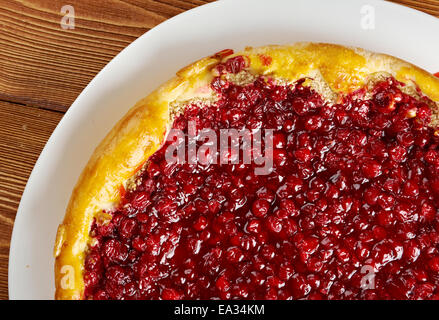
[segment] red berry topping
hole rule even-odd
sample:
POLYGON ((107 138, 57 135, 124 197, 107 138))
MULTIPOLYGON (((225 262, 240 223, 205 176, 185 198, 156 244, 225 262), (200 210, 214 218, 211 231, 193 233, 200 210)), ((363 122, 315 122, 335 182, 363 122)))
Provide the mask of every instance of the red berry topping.
MULTIPOLYGON (((189 122, 195 123, 198 130, 213 129, 219 137, 222 129, 273 129, 273 167, 264 175, 254 173, 259 164, 238 163, 216 164, 166 163, 165 154, 169 141, 150 158, 146 171, 140 171, 136 188, 126 190, 120 205, 111 214, 111 221, 104 223, 94 221, 90 234, 93 238, 84 263, 85 298, 102 299, 438 299, 439 290, 439 138, 429 126, 432 114, 426 97, 419 101, 401 91, 400 85, 394 78, 377 83, 370 98, 358 91, 341 97, 337 104, 327 102, 302 81, 287 86, 274 84, 271 79, 259 78, 250 84, 238 85, 225 80, 224 73, 238 73, 248 66, 245 57, 236 55, 217 67, 219 75, 211 84, 220 98, 217 102, 202 106, 190 105, 174 120, 174 128, 188 132, 189 122)), ((241 149, 238 155, 253 154, 254 150, 241 149)), ((216 55, 221 58, 232 53, 226 51, 216 55)))

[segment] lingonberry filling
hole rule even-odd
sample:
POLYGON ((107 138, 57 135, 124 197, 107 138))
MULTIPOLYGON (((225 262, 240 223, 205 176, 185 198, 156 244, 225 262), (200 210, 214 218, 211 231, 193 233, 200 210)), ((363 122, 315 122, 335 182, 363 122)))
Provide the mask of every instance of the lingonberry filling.
MULTIPOLYGON (((370 96, 363 89, 343 97, 335 104, 327 102, 301 80, 294 85, 277 85, 261 77, 242 87, 217 77, 211 84, 220 96, 219 101, 206 106, 192 105, 174 120, 173 127, 187 131, 189 121, 196 122, 197 129, 258 128, 274 128, 274 168, 268 175, 255 175, 254 164, 170 164, 164 159, 168 142, 150 158, 147 169, 140 174, 138 187, 127 191, 109 223, 94 223, 90 234, 95 240, 85 259, 85 298, 102 299, 418 299, 439 299, 439 174, 439 139, 428 125, 431 118, 428 98, 416 99, 400 91, 402 84, 390 78, 375 85, 370 96)), ((238 73, 244 62, 236 58, 225 68, 238 73)))

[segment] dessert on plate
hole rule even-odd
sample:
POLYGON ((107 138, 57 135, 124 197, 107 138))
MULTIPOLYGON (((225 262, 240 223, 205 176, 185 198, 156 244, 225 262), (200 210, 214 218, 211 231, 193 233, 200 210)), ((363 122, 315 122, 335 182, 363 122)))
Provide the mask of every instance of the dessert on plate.
POLYGON ((96 149, 74 188, 63 223, 59 226, 55 247, 56 299, 439 299, 439 130, 439 78, 399 58, 360 49, 320 43, 298 43, 293 45, 249 48, 237 53, 225 50, 185 67, 172 79, 137 103, 115 126, 96 149), (221 136, 225 133, 243 133, 221 151, 221 136))

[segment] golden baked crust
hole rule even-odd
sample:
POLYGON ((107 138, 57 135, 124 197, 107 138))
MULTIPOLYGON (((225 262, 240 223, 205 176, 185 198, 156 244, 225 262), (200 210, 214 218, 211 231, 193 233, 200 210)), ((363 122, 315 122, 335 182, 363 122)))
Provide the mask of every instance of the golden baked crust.
MULTIPOLYGON (((206 99, 215 99, 215 94, 209 85, 215 74, 215 66, 234 56, 241 55, 246 56, 249 63, 241 80, 250 75, 265 75, 281 81, 293 82, 304 77, 313 78, 318 86, 334 94, 350 92, 364 86, 372 74, 384 72, 391 75, 401 82, 412 85, 416 84, 422 92, 437 104, 439 103, 439 79, 427 72, 411 64, 391 56, 373 53, 360 49, 320 43, 298 43, 290 46, 268 46, 257 48, 247 48, 243 51, 227 56, 220 53, 200 60, 179 71, 176 76, 136 104, 114 127, 96 149, 82 173, 72 193, 63 223, 58 228, 54 252, 56 260, 55 271, 56 299, 82 299, 84 290, 83 267, 87 248, 91 240, 89 233, 93 219, 107 219, 103 210, 110 210, 117 205, 128 179, 135 173, 160 146, 172 122, 172 115, 189 100, 206 99)), ((435 106, 433 113, 433 126, 439 122, 438 110, 435 106)), ((239 76, 235 76, 235 81, 239 81, 239 76)))

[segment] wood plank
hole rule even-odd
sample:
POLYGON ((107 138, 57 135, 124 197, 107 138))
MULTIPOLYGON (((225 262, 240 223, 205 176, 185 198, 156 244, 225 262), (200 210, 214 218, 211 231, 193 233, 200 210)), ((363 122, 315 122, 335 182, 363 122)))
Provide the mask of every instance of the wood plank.
MULTIPOLYGON (((4 273, 2 269, 2 272, 0 272, 0 300, 4 300, 8 299, 8 276, 7 269, 4 273)), ((7 266, 8 264, 8 256, 7 254, 5 255, 0 255, 0 265, 4 265, 7 266)))
POLYGON ((413 8, 419 10, 437 17, 439 17, 439 0, 421 0, 423 1, 415 0, 391 0, 389 1, 393 2, 408 6, 413 8))
POLYGON ((98 1, 82 0, 71 1, 75 10, 75 30, 63 30, 60 25, 62 16, 60 9, 67 3, 63 0, 0 0, 0 99, 20 103, 57 110, 65 111, 88 83, 114 56, 135 39, 159 23, 179 13, 207 2, 202 0, 183 1, 179 0, 102 0, 98 1))
POLYGON ((8 298, 7 285, 9 245, 13 224, 20 199, 28 178, 37 159, 49 137, 62 117, 63 113, 4 102, 0 101, 0 300, 8 298))

